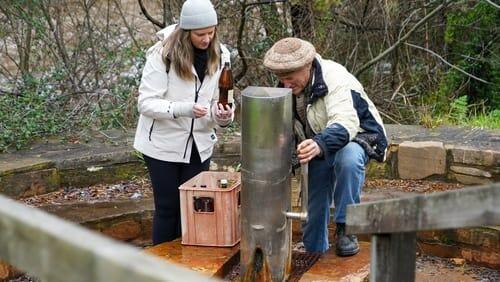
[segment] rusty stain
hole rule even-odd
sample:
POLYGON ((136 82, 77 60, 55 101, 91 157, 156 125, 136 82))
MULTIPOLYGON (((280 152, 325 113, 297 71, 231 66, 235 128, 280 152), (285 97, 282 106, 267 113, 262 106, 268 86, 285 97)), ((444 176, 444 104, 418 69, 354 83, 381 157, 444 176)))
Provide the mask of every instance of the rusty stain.
POLYGON ((366 242, 359 242, 360 247, 360 251, 357 255, 348 257, 338 257, 335 253, 335 248, 332 248, 322 255, 320 259, 302 276, 300 280, 301 282, 314 281, 340 281, 345 277, 354 273, 356 273, 360 270, 365 268, 370 262, 370 243, 366 242))
POLYGON ((269 263, 261 248, 257 248, 254 253, 252 260, 247 268, 247 272, 243 274, 242 281, 255 282, 263 282, 272 281, 272 274, 270 270, 269 263))
MULTIPOLYGON (((314 253, 310 253, 296 252, 294 251, 290 257, 291 261, 291 269, 287 269, 286 273, 289 277, 284 281, 293 282, 300 281, 301 277, 305 273, 318 261, 322 254, 314 253)), ((248 270, 243 279, 240 279, 241 266, 239 264, 234 267, 224 279, 226 281, 274 281, 270 275, 270 273, 264 273, 266 271, 262 271, 261 275, 257 273, 259 275, 254 275, 254 268, 252 271, 248 270), (268 274, 268 275, 266 280, 264 276, 268 274)))
POLYGON ((146 249, 146 252, 175 263, 181 264, 194 270, 197 270, 214 277, 224 265, 239 252, 239 244, 233 247, 211 247, 189 246, 185 246, 181 244, 180 239, 178 239, 173 241, 160 244, 146 249))

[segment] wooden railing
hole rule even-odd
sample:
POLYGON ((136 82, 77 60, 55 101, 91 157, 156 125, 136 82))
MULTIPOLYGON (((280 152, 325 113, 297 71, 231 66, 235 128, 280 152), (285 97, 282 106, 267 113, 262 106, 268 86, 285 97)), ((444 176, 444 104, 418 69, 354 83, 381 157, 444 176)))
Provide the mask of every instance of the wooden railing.
POLYGON ((78 281, 87 282, 124 282, 195 281, 215 281, 192 270, 178 266, 148 254, 141 250, 113 240, 74 224, 55 217, 40 210, 28 207, 0 195, 0 259, 34 276, 42 281, 67 282, 74 282, 78 281))
POLYGON ((459 190, 449 191, 398 199, 394 199, 347 206, 347 232, 351 234, 371 234, 371 253, 370 282, 387 281, 415 281, 416 251, 416 233, 420 231, 496 225, 500 225, 500 182, 495 184, 464 188, 459 190))

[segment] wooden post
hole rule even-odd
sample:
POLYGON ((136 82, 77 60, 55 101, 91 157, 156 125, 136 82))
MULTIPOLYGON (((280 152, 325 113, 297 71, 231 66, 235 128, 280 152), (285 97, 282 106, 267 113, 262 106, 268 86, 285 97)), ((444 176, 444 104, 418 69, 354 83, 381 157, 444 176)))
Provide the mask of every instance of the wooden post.
POLYGON ((415 281, 416 239, 416 232, 408 232, 406 233, 398 233, 378 234, 372 235, 372 241, 370 279, 371 282, 413 281, 415 281))
POLYGON ((399 199, 394 199, 347 206, 347 234, 372 234, 371 266, 370 277, 370 282, 415 281, 416 237, 416 231, 448 229, 500 224, 500 183, 495 183, 488 185, 465 188, 459 190, 442 192, 399 199))

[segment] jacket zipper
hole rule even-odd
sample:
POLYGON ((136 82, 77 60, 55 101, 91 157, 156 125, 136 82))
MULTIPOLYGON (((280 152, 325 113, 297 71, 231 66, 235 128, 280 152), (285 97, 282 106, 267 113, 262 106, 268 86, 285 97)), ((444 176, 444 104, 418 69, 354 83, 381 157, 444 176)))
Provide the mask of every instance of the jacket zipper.
MULTIPOLYGON (((190 129, 190 133, 187 140, 185 147, 183 158, 183 160, 186 156, 187 151, 189 142, 192 137, 194 142, 193 132, 194 126, 195 118, 192 118, 191 126, 190 129)), ((195 101, 194 101, 196 104, 199 96, 199 91, 201 90, 202 84, 203 82, 200 83, 200 87, 198 88, 197 84, 198 80, 198 78, 195 74, 195 101)))
POLYGON ((150 128, 149 133, 149 141, 152 141, 151 137, 153 129, 156 119, 153 119, 153 121, 150 128))

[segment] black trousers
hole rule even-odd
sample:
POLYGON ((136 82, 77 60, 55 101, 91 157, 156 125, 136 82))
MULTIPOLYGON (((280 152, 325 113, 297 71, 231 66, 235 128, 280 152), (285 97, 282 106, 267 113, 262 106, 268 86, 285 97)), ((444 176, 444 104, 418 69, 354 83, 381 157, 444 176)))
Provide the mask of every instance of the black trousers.
POLYGON ((148 156, 144 155, 144 159, 149 172, 153 189, 155 212, 154 210, 152 240, 154 245, 164 242, 173 240, 181 236, 181 222, 180 213, 179 186, 188 180, 201 172, 209 169, 210 158, 203 162, 201 162, 198 151, 194 143, 189 164, 183 163, 169 162, 158 160, 148 156))

